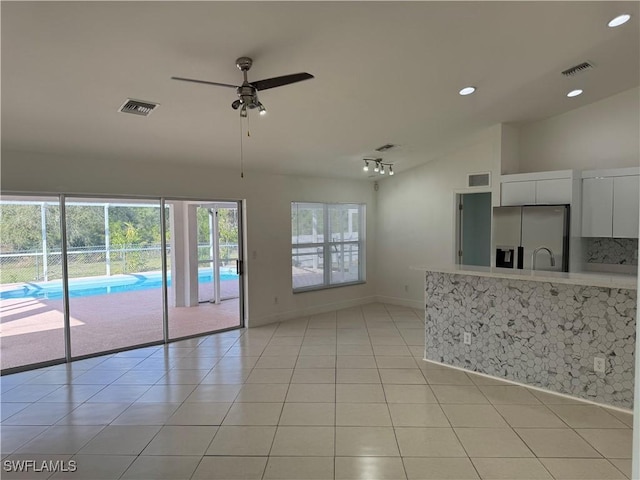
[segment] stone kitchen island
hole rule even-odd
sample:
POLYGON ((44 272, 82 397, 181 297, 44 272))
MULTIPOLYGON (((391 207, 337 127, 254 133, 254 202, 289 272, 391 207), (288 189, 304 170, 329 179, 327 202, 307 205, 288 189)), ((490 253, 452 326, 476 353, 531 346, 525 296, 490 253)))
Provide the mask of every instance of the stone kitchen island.
POLYGON ((633 407, 635 331, 637 300, 637 277, 629 275, 579 274, 517 270, 457 265, 443 268, 415 267, 426 272, 425 283, 425 359, 608 405, 629 409, 633 407), (605 373, 594 372, 594 357, 605 359, 605 373), (471 344, 464 344, 464 333, 471 333, 471 344))

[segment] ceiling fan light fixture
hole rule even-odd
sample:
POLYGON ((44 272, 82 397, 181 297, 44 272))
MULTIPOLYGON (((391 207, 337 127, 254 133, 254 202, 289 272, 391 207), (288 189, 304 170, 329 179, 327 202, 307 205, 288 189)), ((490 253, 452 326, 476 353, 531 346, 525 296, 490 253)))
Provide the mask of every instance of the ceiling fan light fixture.
POLYGON ((250 57, 241 57, 236 60, 236 66, 243 74, 243 83, 240 85, 234 85, 223 83, 173 76, 172 79, 182 81, 208 85, 219 86, 235 89, 239 98, 230 105, 235 111, 241 107, 240 117, 247 117, 247 108, 252 109, 259 108, 260 115, 266 115, 266 109, 259 101, 257 95, 258 91, 279 87, 295 83, 314 78, 314 76, 306 72, 297 73, 255 81, 249 82, 247 77, 247 73, 251 68, 253 61, 250 57))
POLYGON ((613 28, 620 26, 624 24, 630 20, 631 16, 628 14, 622 14, 618 16, 617 16, 608 22, 608 27, 613 28))

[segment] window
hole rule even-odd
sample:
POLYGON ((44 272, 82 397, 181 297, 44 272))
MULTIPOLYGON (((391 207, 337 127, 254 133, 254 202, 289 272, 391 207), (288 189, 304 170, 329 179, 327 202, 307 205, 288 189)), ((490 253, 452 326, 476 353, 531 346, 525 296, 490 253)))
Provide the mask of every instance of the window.
POLYGON ((293 202, 291 215, 292 223, 292 279, 294 292, 325 288, 334 286, 364 282, 364 220, 365 206, 358 204, 334 204, 293 202))

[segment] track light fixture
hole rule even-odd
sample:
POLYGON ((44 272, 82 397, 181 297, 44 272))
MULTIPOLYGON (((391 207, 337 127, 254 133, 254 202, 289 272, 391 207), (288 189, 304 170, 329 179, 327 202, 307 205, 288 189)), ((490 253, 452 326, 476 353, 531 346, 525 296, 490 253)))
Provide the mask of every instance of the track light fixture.
POLYGON ((362 160, 364 161, 363 171, 368 172, 369 170, 369 163, 373 161, 374 165, 373 171, 382 175, 386 173, 385 167, 388 167, 388 172, 390 176, 394 176, 394 172, 392 166, 394 164, 383 162, 384 161, 380 158, 371 159, 373 158, 367 158, 362 160))

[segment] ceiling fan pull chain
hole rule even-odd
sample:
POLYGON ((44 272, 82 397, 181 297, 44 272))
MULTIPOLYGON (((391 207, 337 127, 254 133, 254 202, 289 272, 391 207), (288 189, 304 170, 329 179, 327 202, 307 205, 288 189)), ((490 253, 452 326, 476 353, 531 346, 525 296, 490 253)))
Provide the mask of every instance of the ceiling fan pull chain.
POLYGON ((239 117, 240 121, 240 165, 241 169, 240 178, 244 178, 243 156, 243 143, 242 122, 242 117, 239 117))
POLYGON ((247 118, 247 136, 250 137, 250 129, 249 120, 249 116, 245 117, 247 118))

